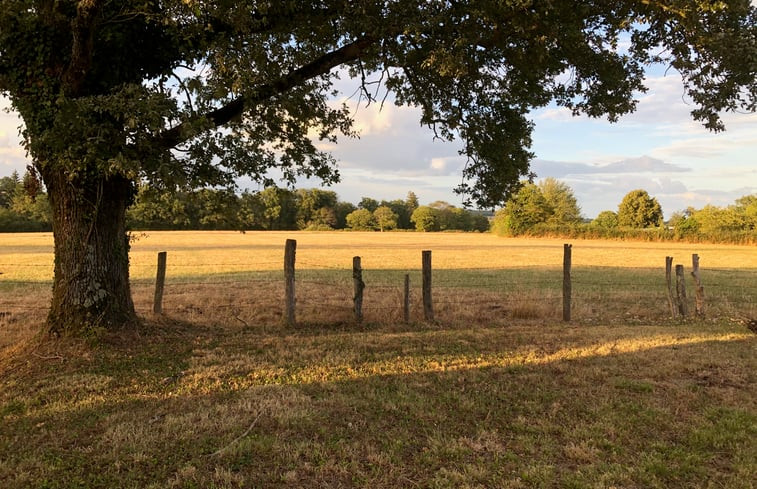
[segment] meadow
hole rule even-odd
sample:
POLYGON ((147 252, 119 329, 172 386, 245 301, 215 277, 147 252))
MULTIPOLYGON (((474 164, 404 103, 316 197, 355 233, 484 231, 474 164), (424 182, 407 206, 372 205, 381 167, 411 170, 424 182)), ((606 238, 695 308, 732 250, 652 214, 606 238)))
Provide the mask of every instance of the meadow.
MULTIPOLYGON (((352 257, 361 256, 366 286, 364 308, 367 323, 402 321, 404 275, 411 275, 411 316, 414 321, 423 321, 420 292, 422 250, 432 250, 435 317, 444 322, 502 324, 523 320, 560 320, 562 309, 562 265, 564 240, 550 239, 501 238, 490 234, 461 233, 257 232, 134 232, 131 255, 132 288, 139 313, 151 313, 158 251, 168 251, 165 311, 181 319, 206 321, 208 317, 224 322, 232 321, 250 324, 279 324, 283 315, 283 260, 285 240, 297 239, 297 286, 298 320, 304 323, 350 323, 353 319, 352 257)), ((757 316, 757 248, 749 246, 584 240, 572 240, 573 317, 579 322, 662 321, 670 318, 664 267, 666 255, 690 270, 692 253, 699 254, 706 297, 706 317, 713 319, 740 319, 757 316)), ((42 319, 52 277, 52 240, 50 234, 3 235, 0 250, 0 309, 10 315, 42 319)), ((689 280, 689 308, 693 310, 693 283, 689 280)))
POLYGON ((145 323, 139 330, 105 335, 96 341, 53 340, 40 333, 51 281, 52 247, 50 235, 2 235, 0 244, 0 438, 0 487, 181 487, 417 487, 588 488, 707 487, 752 488, 757 467, 757 340, 738 320, 754 316, 757 297, 757 248, 742 246, 573 240, 575 320, 565 324, 559 319, 563 240, 504 239, 484 234, 151 232, 134 236, 132 256, 134 298, 145 323), (708 308, 704 318, 671 319, 665 302, 664 259, 668 255, 689 267, 692 252, 700 254, 708 308), (283 246, 287 238, 297 239, 298 325, 287 328, 281 320, 283 246), (417 302, 421 250, 432 249, 437 322, 423 322, 417 302), (362 256, 366 289, 366 321, 357 325, 351 317, 352 256, 362 256), (157 251, 169 252, 164 316, 150 314, 157 251), (400 283, 405 273, 412 274, 414 311, 410 324, 399 320, 400 283))

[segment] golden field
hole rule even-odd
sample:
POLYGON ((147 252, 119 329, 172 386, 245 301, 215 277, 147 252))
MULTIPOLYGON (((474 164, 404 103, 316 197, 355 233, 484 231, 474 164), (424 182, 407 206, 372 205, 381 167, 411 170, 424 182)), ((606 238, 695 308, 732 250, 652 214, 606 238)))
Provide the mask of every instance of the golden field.
MULTIPOLYGON (((297 239, 297 268, 312 269, 346 269, 351 267, 353 256, 361 256, 364 269, 389 270, 419 270, 421 250, 432 250, 434 269, 455 269, 539 267, 561 267, 563 257, 563 243, 572 243, 573 267, 664 268, 665 256, 674 256, 677 262, 690 266, 691 253, 699 253, 702 268, 757 270, 757 247, 734 245, 641 242, 630 241, 503 238, 488 234, 463 233, 289 232, 176 231, 134 232, 131 255, 132 278, 138 280, 154 278, 156 255, 159 251, 168 251, 169 275, 207 275, 230 272, 279 270, 283 268, 284 243, 288 239, 297 239)), ((0 281, 47 281, 52 279, 53 246, 51 233, 0 234, 0 281)))
MULTIPOLYGON (((361 256, 366 287, 364 305, 365 321, 370 324, 393 324, 402 322, 403 281, 406 273, 411 277, 411 321, 424 321, 420 289, 421 250, 432 250, 435 319, 444 323, 489 325, 560 320, 562 313, 562 268, 564 239, 503 238, 487 234, 462 233, 364 232, 133 232, 131 258, 132 290, 138 313, 148 318, 152 311, 157 252, 168 251, 168 261, 164 313, 171 317, 196 323, 236 323, 278 328, 283 320, 283 248, 286 239, 297 239, 297 321, 308 324, 349 324, 353 322, 352 256, 361 256)), ((595 240, 571 240, 573 269, 572 320, 586 324, 657 323, 671 319, 664 273, 665 256, 672 256, 689 270, 692 253, 699 253, 706 298, 706 318, 716 320, 741 320, 757 316, 757 247, 750 246, 595 240)), ((0 236, 0 312, 7 312, 0 324, 7 323, 0 347, 28 329, 21 325, 42 323, 48 305, 52 275, 52 235, 44 234, 8 234, 0 236)), ((688 279, 690 310, 694 310, 691 279, 688 279)))

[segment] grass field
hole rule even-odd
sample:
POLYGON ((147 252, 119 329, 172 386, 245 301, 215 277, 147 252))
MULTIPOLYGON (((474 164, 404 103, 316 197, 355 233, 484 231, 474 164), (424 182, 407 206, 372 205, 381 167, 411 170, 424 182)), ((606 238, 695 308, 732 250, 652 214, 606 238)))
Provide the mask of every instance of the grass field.
MULTIPOLYGON (((509 323, 516 320, 555 320, 561 318, 563 241, 554 239, 507 239, 485 234, 447 233, 325 233, 151 232, 134 234, 131 262, 134 297, 139 311, 147 315, 151 311, 157 251, 169 252, 165 310, 182 320, 207 322, 209 316, 224 322, 280 323, 283 313, 283 249, 286 238, 297 238, 298 319, 307 323, 351 322, 352 318, 352 256, 361 256, 366 285, 365 316, 368 322, 400 321, 404 274, 411 275, 413 320, 422 320, 419 294, 421 251, 429 248, 433 253, 435 306, 438 319, 447 322, 509 323)), ((692 252, 700 255, 709 319, 738 318, 757 316, 757 248, 749 246, 626 242, 618 241, 573 241, 573 318, 582 322, 663 321, 671 317, 664 278, 665 256, 673 256, 677 263, 690 267, 692 252)), ((0 310, 40 319, 49 293, 52 269, 52 244, 50 234, 4 235, 0 244, 0 310)), ((688 299, 693 310, 693 292, 688 299)))
POLYGON ((141 330, 108 335, 96 343, 50 339, 38 333, 49 293, 51 242, 45 235, 3 235, 0 245, 0 313, 0 357, 0 487, 68 488, 403 487, 444 488, 753 488, 757 470, 757 337, 728 315, 752 314, 757 292, 757 250, 753 247, 573 241, 575 321, 567 325, 558 320, 563 240, 508 240, 486 235, 392 233, 149 233, 134 241, 132 259, 135 299, 146 320, 141 330), (658 297, 665 255, 689 266, 691 252, 700 254, 710 314, 704 320, 670 321, 658 297), (408 271, 416 284, 422 249, 433 249, 438 323, 397 322, 398 280, 408 271), (280 308, 283 243, 286 238, 298 239, 298 299, 303 305, 298 327, 281 326, 280 308), (374 304, 362 326, 350 321, 351 258, 363 256, 367 302, 374 304), (165 317, 148 315, 156 251, 170 253, 165 317))
MULTIPOLYGON (((154 278, 157 251, 168 251, 171 271, 174 276, 203 276, 222 273, 269 270, 282 270, 284 243, 289 238, 298 240, 298 268, 351 268, 352 256, 362 256, 365 269, 420 269, 420 251, 428 248, 434 252, 434 267, 440 269, 462 269, 540 267, 562 267, 563 239, 502 238, 490 234, 456 233, 272 232, 158 232, 133 232, 131 259, 133 279, 142 280, 154 278)), ((664 256, 674 256, 678 262, 690 266, 692 253, 700 254, 703 268, 757 270, 757 248, 749 246, 706 244, 658 243, 594 240, 573 240, 573 265, 577 267, 664 268, 664 256)), ((53 250, 52 235, 48 233, 0 235, 0 270, 3 281, 50 281, 52 277, 53 250)))

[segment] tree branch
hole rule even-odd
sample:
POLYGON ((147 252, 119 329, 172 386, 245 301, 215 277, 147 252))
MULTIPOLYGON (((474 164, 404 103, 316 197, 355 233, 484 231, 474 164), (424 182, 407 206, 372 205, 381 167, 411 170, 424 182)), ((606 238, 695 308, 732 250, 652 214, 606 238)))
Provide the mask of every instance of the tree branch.
POLYGON ((363 37, 340 48, 328 53, 276 80, 259 86, 253 93, 235 98, 223 106, 219 108, 185 122, 165 131, 156 137, 156 143, 166 149, 171 149, 197 135, 194 129, 195 123, 203 119, 209 122, 214 127, 220 127, 241 116, 254 105, 284 92, 303 83, 308 80, 327 73, 333 68, 342 64, 359 58, 377 40, 371 37, 363 37))
POLYGON ((67 94, 74 97, 79 95, 81 91, 92 62, 96 18, 103 6, 103 0, 80 0, 77 5, 77 16, 71 21, 72 41, 71 59, 62 77, 67 94))

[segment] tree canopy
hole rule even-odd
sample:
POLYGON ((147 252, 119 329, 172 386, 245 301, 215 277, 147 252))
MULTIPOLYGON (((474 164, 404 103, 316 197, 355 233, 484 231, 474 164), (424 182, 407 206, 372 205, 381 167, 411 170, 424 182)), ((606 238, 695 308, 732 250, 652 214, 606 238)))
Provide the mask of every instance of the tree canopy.
MULTIPOLYGON (((719 113, 739 110, 754 111, 757 104, 757 11, 748 0, 637 0, 557 2, 532 0, 411 1, 407 0, 121 0, 4 0, 0 14, 0 93, 8 97, 24 121, 23 141, 49 193, 56 239, 55 281, 49 322, 54 331, 124 324, 135 319, 128 282, 128 246, 124 211, 133 201, 138 181, 160 190, 207 186, 233 187, 237 177, 246 175, 269 186, 278 172, 289 182, 302 175, 333 183, 339 176, 332 157, 316 143, 354 135, 349 107, 332 104, 334 82, 342 75, 360 80, 361 99, 383 103, 383 93, 391 93, 394 104, 419 107, 422 121, 439 138, 459 141, 467 162, 458 191, 480 206, 491 207, 505 200, 529 173, 531 131, 528 111, 551 103, 612 121, 635 108, 634 95, 644 91, 644 67, 657 62, 679 73, 695 119, 714 130, 724 129, 719 113)), ((319 222, 335 216, 317 216, 319 222)))
POLYGON ((339 134, 353 135, 349 110, 328 103, 335 79, 345 74, 363 79, 364 98, 376 97, 367 84, 380 80, 398 103, 421 107, 423 123, 433 128, 437 137, 462 139, 462 151, 469 159, 461 189, 479 204, 499 204, 528 171, 531 124, 527 119, 528 110, 553 102, 594 117, 607 116, 611 121, 635 108, 634 94, 644 90, 644 65, 660 62, 680 72, 696 118, 715 131, 724 128, 718 113, 730 110, 754 110, 757 96, 756 16, 748 0, 706 2, 701 0, 592 2, 486 1, 301 1, 105 0, 57 1, 5 0, 0 15, 0 87, 23 117, 25 142, 37 166, 62 168, 72 175, 89 170, 148 180, 155 185, 229 185, 242 174, 270 183, 269 169, 279 167, 287 179, 302 174, 332 181, 338 178, 331 156, 317 149, 312 139, 334 140, 339 134))
POLYGON ((645 228, 663 225, 663 214, 662 209, 657 199, 650 196, 647 191, 641 189, 637 189, 626 194, 619 205, 617 215, 618 225, 636 228, 645 228))
POLYGON ((518 235, 533 231, 536 226, 547 226, 552 228, 567 227, 577 224, 581 221, 581 212, 571 188, 566 184, 550 177, 542 180, 536 184, 524 181, 519 191, 508 200, 503 208, 496 213, 492 222, 492 229, 495 233, 503 235, 518 235))

